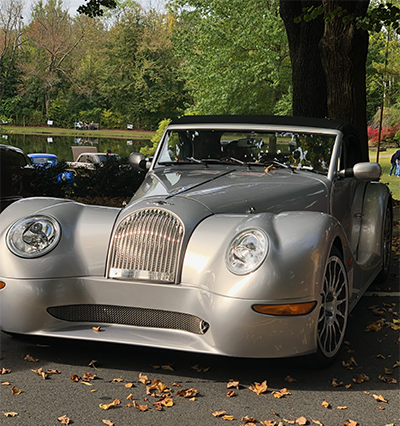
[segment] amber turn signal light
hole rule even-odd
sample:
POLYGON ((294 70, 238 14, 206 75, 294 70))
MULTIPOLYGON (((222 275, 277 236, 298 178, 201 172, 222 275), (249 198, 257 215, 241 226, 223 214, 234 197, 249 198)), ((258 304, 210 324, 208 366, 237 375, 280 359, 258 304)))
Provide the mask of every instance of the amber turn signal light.
POLYGON ((295 316, 309 314, 315 307, 318 302, 314 301, 310 302, 291 304, 267 305, 252 305, 253 310, 259 313, 263 314, 279 316, 295 316))
POLYGON ((0 281, 0 290, 3 289, 6 285, 4 282, 0 281))

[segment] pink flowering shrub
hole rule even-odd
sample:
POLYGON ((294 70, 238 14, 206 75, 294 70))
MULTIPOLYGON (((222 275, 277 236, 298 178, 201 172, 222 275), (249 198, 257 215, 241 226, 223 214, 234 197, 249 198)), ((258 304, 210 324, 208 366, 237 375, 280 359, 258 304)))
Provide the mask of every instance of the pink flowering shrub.
MULTIPOLYGON (((387 142, 391 141, 395 138, 396 132, 397 134, 400 130, 400 124, 396 123, 395 125, 391 126, 382 127, 381 134, 381 141, 383 142, 387 142)), ((368 127, 368 138, 369 142, 373 144, 377 144, 378 143, 379 133, 379 129, 377 128, 368 127)))

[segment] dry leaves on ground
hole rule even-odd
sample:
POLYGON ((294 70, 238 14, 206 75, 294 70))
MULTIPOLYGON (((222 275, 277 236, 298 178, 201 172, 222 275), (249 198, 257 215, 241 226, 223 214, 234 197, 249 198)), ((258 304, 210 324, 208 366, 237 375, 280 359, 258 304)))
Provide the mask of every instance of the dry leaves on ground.
POLYGON ((258 395, 259 395, 266 392, 268 387, 267 385, 267 381, 266 380, 261 383, 255 382, 254 384, 250 385, 249 389, 256 393, 258 395))

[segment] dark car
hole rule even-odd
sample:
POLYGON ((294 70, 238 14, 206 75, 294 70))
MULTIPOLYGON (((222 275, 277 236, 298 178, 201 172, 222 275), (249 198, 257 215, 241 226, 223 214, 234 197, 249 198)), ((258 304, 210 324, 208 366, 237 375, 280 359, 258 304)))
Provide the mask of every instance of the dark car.
POLYGON ((0 189, 0 211, 2 211, 12 203, 24 197, 32 195, 31 190, 31 182, 32 176, 35 170, 27 157, 21 149, 11 146, 0 144, 0 168, 1 172, 0 189))

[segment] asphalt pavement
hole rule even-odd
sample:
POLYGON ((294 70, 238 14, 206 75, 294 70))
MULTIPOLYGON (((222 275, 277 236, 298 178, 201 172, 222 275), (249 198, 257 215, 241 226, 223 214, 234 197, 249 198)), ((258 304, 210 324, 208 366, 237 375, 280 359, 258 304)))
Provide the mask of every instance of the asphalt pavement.
POLYGON ((113 344, 51 339, 21 339, 1 333, 0 381, 0 425, 49 426, 67 424, 78 426, 113 425, 117 426, 140 425, 186 426, 231 425, 278 425, 371 426, 400 425, 399 358, 399 315, 399 223, 396 221, 391 275, 383 285, 371 287, 352 312, 346 335, 346 342, 334 364, 323 370, 315 371, 302 369, 294 359, 240 359, 113 344))

